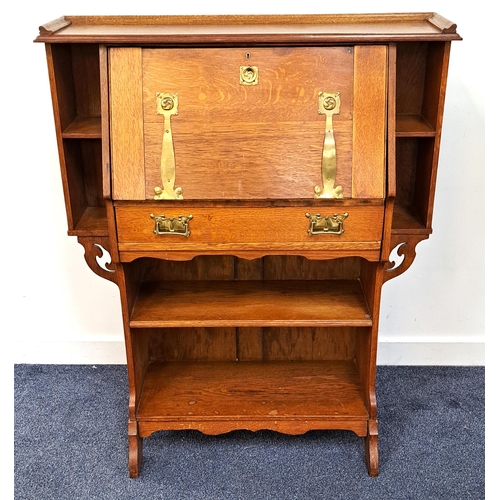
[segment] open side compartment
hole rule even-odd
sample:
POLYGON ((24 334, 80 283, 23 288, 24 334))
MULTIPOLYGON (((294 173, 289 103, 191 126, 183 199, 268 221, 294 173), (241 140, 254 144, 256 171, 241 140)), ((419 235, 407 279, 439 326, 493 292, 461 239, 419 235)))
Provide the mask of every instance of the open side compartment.
POLYGON ((85 236, 107 236, 107 226, 104 194, 107 184, 103 175, 103 138, 101 88, 101 58, 105 51, 101 51, 98 44, 80 44, 65 43, 61 44, 48 44, 46 48, 57 136, 68 220, 68 231, 70 235, 85 236))
POLYGON ((423 41, 396 44, 397 57, 396 86, 396 173, 397 185, 393 224, 393 232, 400 232, 404 231, 430 233, 432 229, 432 217, 444 104, 450 48, 451 42, 430 43, 423 41))

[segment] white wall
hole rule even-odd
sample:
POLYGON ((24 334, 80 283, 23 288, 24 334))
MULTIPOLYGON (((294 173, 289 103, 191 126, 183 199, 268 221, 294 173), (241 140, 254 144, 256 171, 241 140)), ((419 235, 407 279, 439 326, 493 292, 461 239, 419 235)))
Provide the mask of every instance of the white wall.
POLYGON ((83 260, 83 249, 74 238, 68 238, 43 44, 32 44, 40 25, 63 15, 143 14, 324 13, 328 5, 331 13, 435 11, 456 23, 464 41, 453 43, 434 219, 434 235, 417 246, 417 259, 407 272, 384 286, 380 334, 380 364, 484 364, 484 184, 485 52, 488 11, 479 5, 441 0, 428 1, 356 1, 326 4, 316 0, 301 3, 252 1, 237 3, 192 1, 182 3, 144 1, 126 6, 120 3, 89 0, 68 6, 68 2, 50 0, 42 3, 12 4, 3 22, 3 32, 2 121, 7 128, 2 135, 2 235, 3 337, 12 339, 11 358, 15 363, 125 363, 118 292, 117 286, 94 275, 83 260))

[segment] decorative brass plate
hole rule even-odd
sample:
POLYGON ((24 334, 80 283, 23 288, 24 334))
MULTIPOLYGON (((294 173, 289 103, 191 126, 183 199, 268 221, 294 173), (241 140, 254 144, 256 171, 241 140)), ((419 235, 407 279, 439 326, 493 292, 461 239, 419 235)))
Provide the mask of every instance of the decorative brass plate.
POLYGON ((187 237, 190 235, 189 221, 194 217, 192 215, 186 216, 180 216, 172 218, 165 217, 164 215, 157 215, 151 214, 150 217, 155 220, 154 234, 158 236, 163 235, 179 235, 187 237))
POLYGON ((332 115, 340 113, 340 92, 333 93, 319 92, 318 99, 318 113, 326 115, 326 121, 324 143, 322 159, 322 173, 323 187, 317 186, 314 188, 315 194, 315 198, 343 198, 343 190, 342 186, 334 187, 335 183, 337 171, 337 162, 336 145, 334 136, 332 115))
POLYGON ((305 213, 306 217, 310 219, 310 225, 307 233, 311 235, 326 234, 331 234, 340 235, 344 233, 343 221, 349 216, 347 212, 343 214, 335 214, 332 216, 322 216, 319 214, 313 214, 305 213))
POLYGON ((178 114, 178 93, 157 92, 156 96, 157 110, 157 114, 162 114, 164 117, 164 128, 161 157, 161 176, 163 187, 155 187, 154 191, 155 193, 154 199, 157 200, 183 199, 182 188, 179 187, 175 188, 175 176, 176 170, 174 148, 171 127, 171 116, 178 114))
POLYGON ((258 67, 254 66, 240 66, 240 85, 258 85, 258 67))

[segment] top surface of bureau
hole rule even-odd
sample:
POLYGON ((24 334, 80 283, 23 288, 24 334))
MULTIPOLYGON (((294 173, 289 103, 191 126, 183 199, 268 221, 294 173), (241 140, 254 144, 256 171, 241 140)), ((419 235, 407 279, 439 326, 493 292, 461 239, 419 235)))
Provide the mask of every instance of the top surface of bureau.
POLYGON ((35 41, 51 43, 84 42, 131 44, 143 43, 182 44, 210 44, 215 46, 240 45, 287 45, 291 44, 314 45, 325 43, 354 43, 426 40, 461 40, 456 31, 456 25, 434 12, 419 13, 361 14, 281 15, 171 16, 65 16, 40 26, 40 34, 35 41))

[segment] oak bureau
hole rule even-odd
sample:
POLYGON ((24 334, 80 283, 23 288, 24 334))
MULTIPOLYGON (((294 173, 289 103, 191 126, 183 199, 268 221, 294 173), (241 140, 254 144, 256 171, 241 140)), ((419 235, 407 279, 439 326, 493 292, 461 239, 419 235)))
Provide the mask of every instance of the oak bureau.
POLYGON ((45 43, 69 232, 84 246, 86 262, 95 273, 117 284, 120 290, 129 381, 129 475, 139 476, 144 438, 156 431, 192 429, 209 434, 266 429, 294 435, 320 429, 349 430, 364 438, 368 473, 378 475, 378 431, 375 386, 379 313, 382 283, 404 272, 414 260, 416 244, 430 236, 447 73, 451 42, 460 39, 454 24, 435 13, 360 15, 63 17, 41 26, 35 41, 45 43), (112 263, 101 267, 95 259, 109 251, 112 263), (397 267, 389 256, 395 249, 404 259, 397 267))

